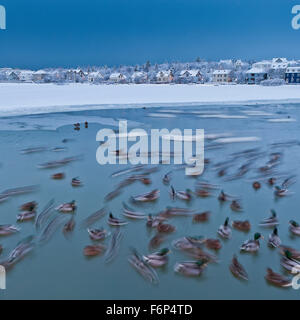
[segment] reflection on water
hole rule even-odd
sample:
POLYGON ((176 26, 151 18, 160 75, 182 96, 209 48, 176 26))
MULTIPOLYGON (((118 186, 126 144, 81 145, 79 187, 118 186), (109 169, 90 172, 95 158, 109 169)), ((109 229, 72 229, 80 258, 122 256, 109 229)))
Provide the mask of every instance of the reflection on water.
POLYGON ((291 196, 274 200, 273 188, 267 185, 267 178, 257 168, 265 166, 272 152, 284 154, 274 169, 280 181, 289 176, 299 174, 300 147, 294 142, 287 146, 281 142, 299 140, 299 105, 265 105, 259 106, 209 106, 163 109, 140 109, 89 111, 0 119, 1 129, 0 187, 2 191, 16 187, 39 185, 38 189, 31 193, 11 197, 0 204, 0 224, 14 224, 21 228, 20 232, 0 239, 0 244, 4 249, 0 259, 6 258, 21 239, 37 234, 35 224, 31 222, 16 223, 16 218, 21 204, 31 201, 38 202, 38 214, 42 211, 53 197, 57 205, 75 200, 78 208, 74 216, 76 229, 65 237, 61 226, 55 229, 48 242, 39 244, 7 274, 6 290, 0 290, 0 298, 77 299, 218 299, 276 298, 299 299, 299 292, 292 289, 279 289, 267 284, 264 278, 268 266, 284 275, 277 250, 268 248, 266 240, 261 242, 261 248, 257 254, 239 254, 239 247, 246 240, 252 238, 255 232, 260 232, 267 239, 271 230, 258 225, 269 213, 271 208, 277 211, 279 222, 278 231, 283 244, 300 249, 300 239, 289 234, 288 225, 290 218, 300 222, 297 214, 299 206, 297 195, 298 182, 291 186, 291 196), (205 157, 207 161, 205 174, 197 180, 186 177, 183 170, 173 165, 161 165, 158 170, 150 174, 151 185, 137 181, 122 188, 122 192, 109 202, 105 202, 105 196, 129 176, 140 172, 111 175, 130 166, 113 165, 101 166, 96 162, 96 132, 103 127, 115 128, 119 119, 127 119, 131 128, 138 127, 149 131, 154 128, 204 129, 207 136, 205 157), (122 216, 124 201, 137 213, 155 214, 164 210, 168 206, 186 208, 198 213, 209 212, 206 222, 195 222, 188 214, 166 220, 177 229, 174 233, 165 234, 160 248, 167 247, 171 249, 168 264, 161 269, 156 270, 160 284, 154 285, 145 281, 127 261, 134 247, 141 255, 149 255, 149 242, 155 235, 154 228, 146 228, 146 221, 142 219, 131 220, 122 216), (217 252, 205 248, 208 253, 216 255, 218 263, 210 263, 198 278, 187 278, 174 272, 175 263, 193 259, 170 246, 173 241, 186 236, 203 236, 216 239, 219 226, 224 223, 227 216, 232 220, 249 220, 252 227, 250 232, 246 233, 233 229, 231 240, 221 240, 222 248, 217 252), (121 235, 115 258, 107 260, 103 254, 89 259, 83 255, 83 249, 88 245, 94 244, 85 228, 81 227, 86 218, 107 205, 107 214, 96 221, 92 228, 104 229, 112 234, 101 243, 112 250, 112 237, 116 229, 107 223, 108 213, 112 212, 115 217, 128 220, 128 224, 120 227, 121 235), (171 199, 169 186, 163 178, 166 174, 177 192, 188 189, 195 191, 197 183, 204 180, 214 184, 211 197, 195 196, 189 202, 171 199), (248 272, 249 282, 240 281, 231 275, 229 268, 234 253, 248 272), (244 211, 237 212, 230 209, 230 203, 221 204, 217 199, 220 187, 230 195, 237 196, 244 211), (157 201, 139 204, 130 202, 130 198, 155 189, 160 189, 160 197, 157 201), (83 154, 83 159, 71 162, 60 168, 39 169, 37 165, 67 158, 83 154), (48 147, 42 152, 21 154, 22 149, 42 146, 48 147), (89 127, 75 132, 71 123, 89 121, 89 127), (239 152, 251 148, 256 156, 246 157, 239 152), (76 177, 83 183, 81 187, 72 187, 71 180, 76 177), (52 175, 59 172, 65 173, 64 179, 51 179, 52 175), (255 191, 251 185, 256 180, 260 180, 261 188, 255 191))

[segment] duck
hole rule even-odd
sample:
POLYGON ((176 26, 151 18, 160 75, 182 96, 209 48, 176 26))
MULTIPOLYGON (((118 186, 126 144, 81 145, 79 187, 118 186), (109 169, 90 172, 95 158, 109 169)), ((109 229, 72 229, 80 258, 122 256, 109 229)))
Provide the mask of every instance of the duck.
POLYGON ((157 189, 156 189, 152 191, 141 195, 131 197, 134 202, 149 202, 154 201, 158 199, 160 195, 160 191, 157 189))
POLYGON ((279 251, 281 255, 285 255, 285 251, 288 250, 290 252, 290 256, 294 259, 296 260, 300 260, 300 251, 297 250, 293 248, 287 246, 281 245, 280 247, 280 251, 279 251))
POLYGON ((4 246, 0 245, 0 255, 1 255, 3 251, 3 247, 4 246))
POLYGON ((217 239, 205 239, 205 245, 208 249, 215 250, 220 250, 222 247, 221 241, 217 239))
POLYGON ((250 231, 251 227, 251 225, 249 221, 247 220, 243 221, 239 221, 237 220, 232 222, 232 227, 238 230, 246 232, 250 231))
POLYGON ((259 250, 260 246, 260 244, 259 239, 263 239, 263 236, 259 233, 255 233, 254 235, 254 239, 251 239, 246 241, 241 245, 240 250, 246 252, 257 252, 259 250))
POLYGON ((143 213, 137 212, 136 212, 128 206, 123 201, 123 215, 128 218, 131 219, 143 219, 147 218, 147 215, 143 213))
POLYGON ((164 248, 159 251, 145 256, 143 256, 144 261, 152 267, 156 268, 165 266, 168 262, 168 256, 167 256, 170 251, 168 248, 164 248))
POLYGON ((230 206, 231 210, 237 212, 241 212, 243 210, 241 205, 237 200, 233 200, 230 206))
POLYGON ((295 221, 294 220, 290 220, 289 222, 290 226, 289 229, 291 233, 295 235, 300 236, 300 228, 299 224, 295 221))
POLYGON ((193 222, 197 223, 200 222, 204 222, 208 221, 211 214, 211 212, 209 211, 205 211, 205 212, 197 214, 194 214, 193 218, 193 222))
POLYGON ((147 224, 146 222, 147 227, 151 228, 155 228, 159 225, 158 224, 166 220, 166 218, 159 216, 154 216, 151 214, 149 214, 147 218, 147 224))
POLYGON ((92 257, 93 256, 97 256, 101 254, 103 254, 106 249, 106 247, 102 245, 89 245, 85 247, 83 251, 83 254, 86 256, 92 257))
POLYGON ((255 183, 254 181, 252 185, 254 190, 259 190, 261 187, 261 183, 257 181, 255 181, 255 183))
POLYGON ((63 231, 65 234, 73 231, 75 227, 75 220, 73 216, 72 216, 67 223, 66 222, 63 228, 63 231))
POLYGON ((221 190, 220 195, 219 193, 218 199, 220 202, 224 202, 228 201, 228 195, 223 192, 225 191, 221 190))
POLYGON ((281 245, 281 240, 278 235, 278 231, 277 227, 275 227, 272 233, 272 234, 269 235, 268 243, 270 247, 277 248, 281 245))
POLYGON ((240 279, 242 279, 248 281, 248 275, 246 271, 242 265, 239 262, 236 255, 234 255, 231 263, 229 267, 229 268, 233 275, 240 279))
POLYGON ((203 189, 196 189, 195 192, 196 195, 202 198, 206 198, 212 196, 212 194, 209 190, 203 189))
POLYGON ((162 180, 165 185, 168 185, 170 183, 171 179, 171 173, 173 172, 169 172, 164 175, 162 180))
POLYGON ((207 266, 207 261, 205 260, 200 260, 198 261, 188 261, 177 263, 176 264, 174 268, 174 271, 181 274, 185 276, 197 277, 201 275, 207 266))
POLYGON ((17 221, 20 222, 32 220, 35 218, 36 214, 36 212, 34 211, 28 211, 21 213, 17 215, 17 221))
POLYGON ((172 246, 176 249, 184 250, 188 250, 202 246, 206 241, 206 240, 204 237, 200 236, 187 236, 189 237, 184 237, 173 241, 172 244, 172 246))
POLYGON ((300 262, 297 260, 293 258, 292 254, 289 250, 285 250, 284 252, 284 256, 281 259, 281 266, 291 273, 300 273, 300 262))
POLYGON ((268 179, 268 183, 270 186, 274 186, 276 182, 276 178, 272 177, 268 179))
POLYGON ((20 231, 21 230, 17 227, 13 225, 0 225, 0 236, 4 236, 13 234, 20 231))
POLYGON ((34 211, 37 207, 38 204, 34 201, 33 201, 26 203, 22 205, 21 204, 20 211, 34 211))
POLYGON ((220 226, 218 230, 218 233, 222 238, 229 239, 231 238, 232 231, 229 225, 228 226, 229 220, 229 218, 227 217, 223 225, 220 226))
POLYGON ((267 218, 263 219, 263 220, 259 225, 263 227, 273 227, 279 224, 276 212, 274 211, 276 210, 271 210, 271 216, 267 218))
POLYGON ((112 215, 114 214, 110 213, 109 216, 108 220, 108 224, 112 226, 123 226, 128 224, 129 223, 125 221, 117 218, 112 215))
POLYGON ((288 195, 288 189, 284 188, 282 188, 279 186, 275 186, 274 196, 275 195, 277 197, 286 197, 284 196, 288 195))
POLYGON ((95 241, 103 240, 109 236, 110 234, 111 233, 103 229, 104 228, 98 229, 94 229, 88 228, 87 231, 91 239, 95 241))
POLYGON ((287 287, 291 286, 291 281, 287 278, 279 274, 274 272, 271 268, 267 268, 267 273, 265 277, 266 280, 272 284, 279 287, 287 287))
POLYGON ((181 200, 188 201, 192 200, 191 191, 192 190, 188 189, 185 191, 176 191, 172 185, 171 187, 170 195, 173 200, 175 200, 177 198, 181 200))
POLYGON ((50 177, 54 180, 61 180, 65 178, 65 174, 63 173, 57 173, 55 174, 54 174, 50 177))
POLYGON ((157 233, 156 235, 152 237, 149 243, 149 247, 152 248, 158 248, 165 240, 165 236, 161 235, 163 234, 157 233))
POLYGON ((62 213, 74 213, 77 207, 76 204, 75 200, 74 200, 69 203, 62 204, 56 208, 56 210, 62 213))
POLYGON ((157 226, 157 231, 161 233, 173 233, 176 229, 176 227, 172 226, 172 225, 160 222, 159 223, 157 226))
POLYGON ((71 182, 71 185, 74 187, 82 186, 82 182, 80 181, 78 177, 74 178, 73 178, 71 182))

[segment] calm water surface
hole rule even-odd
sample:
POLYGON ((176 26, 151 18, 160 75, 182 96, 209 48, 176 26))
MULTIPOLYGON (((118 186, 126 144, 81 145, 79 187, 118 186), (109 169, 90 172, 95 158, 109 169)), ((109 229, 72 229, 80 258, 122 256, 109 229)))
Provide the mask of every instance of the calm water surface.
MULTIPOLYGON (((0 205, 0 224, 15 224, 19 206, 25 202, 34 200, 39 203, 39 212, 52 197, 58 204, 76 199, 78 207, 75 217, 77 225, 71 237, 66 239, 59 229, 49 242, 42 246, 38 245, 32 253, 14 267, 7 275, 7 290, 0 292, 0 299, 194 299, 300 299, 300 292, 292 289, 279 289, 267 284, 264 278, 267 267, 272 267, 274 271, 284 273, 280 266, 280 257, 277 251, 268 248, 266 241, 262 241, 259 253, 255 255, 239 253, 239 247, 243 241, 253 237, 254 232, 259 231, 267 238, 271 230, 259 227, 258 223, 268 215, 271 208, 276 209, 280 220, 279 234, 284 244, 300 249, 300 238, 291 237, 288 230, 288 221, 292 218, 300 223, 299 204, 299 182, 292 186, 293 195, 275 202, 272 189, 265 184, 257 193, 252 188, 253 177, 257 176, 256 168, 266 163, 267 157, 258 160, 246 176, 238 180, 230 181, 217 177, 213 164, 227 159, 231 153, 257 147, 266 152, 284 151, 284 158, 277 171, 288 174, 299 174, 300 146, 281 149, 271 147, 272 143, 299 139, 300 105, 278 105, 242 106, 177 107, 170 109, 140 109, 93 111, 40 115, 0 119, 0 148, 0 189, 39 184, 38 192, 12 198, 0 205), (162 196, 156 203, 135 207, 148 213, 157 213, 169 205, 191 208, 200 212, 209 210, 213 213, 207 223, 193 224, 190 218, 173 218, 170 223, 177 227, 176 232, 168 237, 164 246, 171 246, 172 240, 189 235, 200 235, 216 238, 218 228, 228 215, 231 220, 250 220, 253 229, 247 234, 234 230, 232 240, 222 241, 223 247, 217 254, 219 263, 209 265, 201 277, 195 279, 183 277, 174 273, 173 267, 176 262, 191 259, 173 249, 167 267, 158 271, 160 282, 156 287, 146 282, 129 264, 127 260, 131 247, 137 248, 140 253, 149 253, 148 243, 154 232, 148 232, 144 221, 132 221, 122 229, 124 235, 118 256, 109 264, 105 264, 103 256, 88 259, 83 256, 83 248, 91 242, 86 231, 78 228, 82 220, 105 205, 104 196, 126 177, 110 178, 112 173, 127 166, 100 166, 96 161, 96 150, 99 145, 96 141, 96 134, 99 129, 106 127, 115 129, 119 119, 127 119, 130 128, 140 127, 148 131, 152 128, 204 129, 207 134, 229 133, 236 137, 259 137, 260 141, 226 144, 221 149, 207 150, 205 156, 212 161, 201 178, 220 185, 226 192, 241 196, 244 209, 243 213, 233 213, 227 204, 221 206, 215 197, 203 199, 195 198, 188 204, 179 200, 172 202, 169 195, 169 188, 162 183, 162 176, 175 166, 161 166, 159 171, 151 175, 152 185, 148 186, 136 183, 126 188, 121 195, 107 204, 109 208, 117 217, 122 213, 122 201, 128 201, 131 196, 159 188, 162 196), (83 160, 72 163, 62 168, 47 170, 38 169, 37 164, 79 154, 84 154, 83 160), (228 269, 233 253, 237 253, 240 261, 248 272, 250 280, 246 283, 235 279, 228 269), (67 150, 59 153, 47 152, 25 155, 19 154, 22 148, 41 145, 50 147, 67 146, 67 150), (89 121, 89 128, 75 132, 71 123, 89 121), (71 187, 70 180, 77 175, 84 183, 84 187, 75 189, 71 187), (50 180, 51 173, 65 171, 66 179, 60 181, 50 180), (288 119, 288 122, 270 122, 271 119, 288 119), (66 138, 75 139, 66 144, 61 143, 66 138), (240 116, 235 118, 221 116, 240 116)), ((34 223, 19 223, 22 232, 13 236, 1 238, 0 243, 5 247, 0 259, 5 258, 20 240, 29 235, 36 235, 34 223)), ((179 190, 195 187, 195 180, 185 176, 183 169, 173 173, 172 184, 179 190)), ((234 173, 246 160, 239 160, 232 164, 229 173, 234 173)), ((105 217, 94 225, 110 229, 105 217)))

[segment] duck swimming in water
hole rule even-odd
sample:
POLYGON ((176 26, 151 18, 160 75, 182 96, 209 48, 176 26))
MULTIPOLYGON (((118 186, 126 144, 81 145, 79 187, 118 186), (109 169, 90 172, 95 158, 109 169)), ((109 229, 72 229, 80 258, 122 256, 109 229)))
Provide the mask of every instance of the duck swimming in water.
POLYGON ((69 203, 62 204, 56 208, 56 210, 62 213, 74 213, 77 207, 76 204, 75 200, 74 200, 69 203))
POLYGON ((20 211, 34 211, 37 207, 38 204, 34 201, 33 201, 26 203, 22 205, 21 204, 20 211))
POLYGON ((284 253, 283 257, 281 259, 281 266, 291 273, 300 273, 300 261, 297 260, 293 258, 292 254, 289 250, 285 250, 284 253))
POLYGON ((143 256, 144 261, 151 266, 155 268, 158 267, 162 267, 168 263, 168 256, 167 256, 170 251, 168 248, 164 248, 159 251, 148 255, 147 256, 143 256))
POLYGON ((218 233, 222 238, 229 239, 231 238, 232 231, 229 225, 229 218, 227 217, 223 225, 220 226, 218 230, 218 233))
POLYGON ((160 222, 157 226, 157 231, 161 233, 173 233, 176 229, 175 227, 169 224, 167 224, 160 222))
POLYGON ((257 181, 253 182, 253 186, 252 184, 254 190, 259 190, 261 187, 261 183, 257 181))
POLYGON ((288 195, 289 193, 288 189, 279 187, 280 186, 275 186, 274 196, 275 195, 277 197, 284 197, 288 195))
POLYGON ((147 215, 143 213, 137 212, 136 212, 132 209, 125 203, 123 201, 123 215, 128 218, 131 219, 146 219, 147 217, 147 215))
POLYGON ((231 210, 237 212, 241 212, 243 210, 241 205, 237 200, 233 200, 230 206, 231 210))
POLYGON ((64 235, 65 234, 66 234, 73 231, 75 227, 75 220, 73 216, 68 220, 70 221, 66 222, 63 228, 64 235))
POLYGON ((110 234, 111 233, 107 231, 102 228, 100 229, 87 229, 88 232, 91 239, 95 241, 98 241, 103 240, 109 236, 110 234))
POLYGON ((160 191, 157 189, 156 189, 152 191, 151 192, 136 196, 133 196, 132 199, 135 202, 147 202, 154 201, 158 199, 160 195, 160 191))
POLYGON ((0 236, 4 236, 13 234, 20 231, 21 230, 17 227, 13 225, 0 225, 0 236))
POLYGON ((172 246, 176 249, 184 250, 188 250, 200 247, 206 242, 206 240, 205 238, 201 236, 196 236, 198 237, 185 237, 175 240, 172 242, 172 246))
POLYGON ((158 224, 166 220, 166 218, 159 216, 154 216, 151 214, 149 214, 147 220, 147 224, 146 222, 147 227, 154 228, 155 228, 159 225, 158 224))
POLYGON ((26 211, 28 212, 21 213, 17 215, 17 221, 20 222, 32 220, 35 218, 36 214, 36 212, 34 211, 26 211))
POLYGON ((245 221, 233 221, 232 223, 232 227, 238 230, 246 232, 250 231, 251 227, 251 225, 249 221, 247 220, 245 221))
POLYGON ((82 186, 82 182, 80 181, 78 177, 74 178, 73 178, 71 182, 71 184, 73 187, 77 187, 82 186))
POLYGON ((193 222, 197 223, 200 222, 204 222, 208 221, 211 214, 211 212, 209 211, 205 211, 205 212, 198 214, 194 214, 193 218, 193 222))
POLYGON ((206 239, 205 241, 205 245, 208 249, 215 250, 220 250, 222 247, 221 241, 217 239, 206 239))
POLYGON ((276 210, 271 210, 271 216, 267 218, 264 219, 259 225, 263 227, 273 227, 279 224, 276 212, 274 211, 276 210))
POLYGON ((259 250, 260 246, 260 244, 259 239, 263 238, 261 234, 259 233, 255 233, 254 238, 255 239, 248 240, 243 243, 240 248, 241 251, 248 252, 257 252, 259 250))
POLYGON ((270 247, 276 248, 280 246, 281 244, 281 240, 278 235, 278 231, 277 227, 275 227, 272 233, 272 234, 269 235, 268 243, 270 247))
POLYGON ((109 216, 108 220, 108 224, 112 226, 123 226, 128 224, 128 222, 117 218, 112 215, 112 213, 110 213, 109 216))
POLYGON ((191 191, 192 190, 188 189, 185 191, 176 191, 171 185, 171 189, 170 194, 172 199, 175 200, 177 198, 181 200, 188 201, 192 200, 191 191))
POLYGON ((291 286, 291 280, 279 274, 274 272, 271 268, 268 268, 267 271, 267 275, 266 273, 265 279, 272 284, 279 287, 287 287, 291 286))
POLYGON ((246 271, 242 265, 239 262, 236 255, 234 255, 231 263, 229 267, 229 268, 232 273, 232 274, 238 278, 248 281, 248 275, 246 271))
POLYGON ((185 276, 197 277, 201 275, 207 266, 207 261, 205 260, 201 260, 197 261, 189 261, 178 263, 177 262, 174 268, 174 271, 181 274, 185 276))
POLYGON ((295 259, 296 260, 300 260, 300 251, 297 250, 293 248, 287 246, 281 245, 280 248, 280 253, 281 255, 285 255, 285 252, 288 251, 289 251, 291 258, 295 259))
POLYGON ((102 245, 89 245, 85 247, 83 251, 83 254, 86 256, 92 257, 93 256, 97 256, 101 254, 103 254, 106 249, 106 247, 102 245))
POLYGON ((50 177, 54 180, 61 180, 65 178, 65 174, 63 173, 57 173, 55 174, 54 174, 50 177))
POLYGON ((295 221, 294 220, 290 220, 289 222, 290 226, 289 229, 291 233, 295 235, 300 236, 300 228, 299 224, 295 221))

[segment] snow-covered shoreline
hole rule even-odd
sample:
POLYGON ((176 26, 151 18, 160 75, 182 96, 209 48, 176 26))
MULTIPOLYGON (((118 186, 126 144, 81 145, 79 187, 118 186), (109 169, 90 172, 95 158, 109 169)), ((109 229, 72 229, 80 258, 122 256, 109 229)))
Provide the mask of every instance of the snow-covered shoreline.
POLYGON ((34 84, 0 83, 0 117, 45 113, 117 108, 137 108, 147 106, 160 106, 226 104, 255 104, 278 103, 300 103, 300 85, 287 85, 275 87, 270 87, 251 85, 193 85, 175 84, 177 85, 159 84, 101 85, 77 84, 60 85, 48 84, 34 84))

